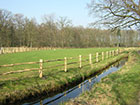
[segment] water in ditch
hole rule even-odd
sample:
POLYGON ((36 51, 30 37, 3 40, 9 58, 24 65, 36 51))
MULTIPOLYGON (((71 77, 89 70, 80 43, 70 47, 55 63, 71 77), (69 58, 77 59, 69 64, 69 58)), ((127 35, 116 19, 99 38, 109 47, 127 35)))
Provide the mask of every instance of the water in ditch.
POLYGON ((109 74, 118 70, 124 65, 127 60, 128 59, 123 59, 118 62, 114 64, 105 70, 100 74, 92 77, 88 79, 68 90, 61 93, 56 94, 55 96, 46 98, 44 99, 39 100, 41 99, 39 99, 33 102, 21 104, 24 105, 59 105, 59 104, 74 98, 79 96, 82 92, 87 91, 88 91, 93 87, 95 83, 100 82, 101 79, 109 74))

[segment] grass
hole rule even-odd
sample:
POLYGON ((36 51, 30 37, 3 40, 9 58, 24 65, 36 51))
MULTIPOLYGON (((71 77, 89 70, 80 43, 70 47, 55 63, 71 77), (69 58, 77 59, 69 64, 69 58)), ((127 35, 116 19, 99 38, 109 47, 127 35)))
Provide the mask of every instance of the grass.
POLYGON ((95 84, 91 91, 88 91, 84 93, 79 97, 75 99, 65 103, 65 105, 81 105, 85 104, 92 105, 139 105, 140 103, 140 66, 140 55, 137 51, 133 51, 130 55, 128 61, 122 69, 112 74, 111 74, 103 79, 102 79, 100 83, 95 84))
POLYGON ((118 49, 116 48, 78 48, 80 49, 76 48, 78 49, 64 49, 48 50, 34 51, 30 52, 26 52, 18 53, 8 54, 0 55, 0 65, 9 64, 17 63, 26 62, 39 61, 39 59, 49 60, 51 59, 55 59, 67 57, 75 57, 81 55, 87 55, 91 53, 92 54, 96 53, 97 52, 108 51, 118 49))
MULTIPOLYGON (((86 55, 88 59, 88 54, 93 54, 95 60, 95 56, 96 52, 100 52, 105 51, 114 50, 117 48, 84 48, 86 49, 82 48, 84 49, 65 49, 49 50, 45 50, 28 52, 18 53, 10 54, 0 55, 0 65, 11 64, 27 62, 35 62, 40 60, 41 59, 45 60, 58 59, 64 59, 64 57, 78 57, 81 53, 82 57, 84 55, 86 55)), ((16 74, 12 74, 5 76, 0 76, 0 81, 11 80, 22 78, 25 78, 31 76, 31 77, 36 76, 38 75, 38 71, 34 71, 32 72, 28 72, 16 74)), ((3 73, 10 71, 13 71, 26 69, 35 68, 39 68, 39 64, 34 64, 30 65, 23 65, 11 67, 0 68, 0 74, 3 73)), ((44 62, 43 67, 54 66, 52 65, 60 64, 64 64, 63 60, 62 62, 45 63, 44 62)), ((74 61, 78 62, 78 58, 74 60, 68 60, 68 63, 74 61)), ((64 68, 62 67, 56 68, 58 71, 58 69, 63 70, 64 68)), ((71 67, 76 66, 77 68, 78 64, 76 65, 71 65, 73 66, 71 67)), ((53 70, 51 69, 47 70, 49 72, 53 70)), ((83 57, 82 58, 83 60, 83 57)), ((54 69, 55 71, 55 68, 54 69)))
MULTIPOLYGON (((100 62, 93 65, 94 69, 90 69, 90 66, 83 67, 82 69, 77 68, 77 64, 73 69, 73 67, 69 68, 67 73, 66 73, 61 69, 63 68, 46 69, 43 71, 44 77, 40 79, 39 77, 38 79, 38 71, 35 71, 20 73, 11 74, 3 76, 0 76, 0 103, 12 103, 18 100, 21 100, 33 96, 31 97, 36 96, 40 94, 44 94, 48 96, 52 93, 50 92, 55 92, 61 90, 61 89, 66 87, 87 77, 99 70, 104 68, 111 63, 116 61, 116 60, 126 56, 126 54, 122 54, 119 56, 113 57, 109 59, 105 59, 105 60, 100 62)), ((51 50, 45 51, 38 51, 10 54, 0 55, 0 61, 1 65, 6 64, 16 63, 23 62, 38 61, 40 58, 45 59, 51 59, 64 58, 65 56, 70 57, 74 57, 79 55, 79 54, 83 55, 87 55, 90 53, 95 54, 96 51, 100 52, 109 50, 113 50, 112 49, 106 48, 103 49, 97 48, 94 49, 91 48, 87 49, 60 49, 55 51, 51 50)), ((21 68, 23 69, 30 66, 26 65, 23 66, 6 68, 4 69, 0 68, 0 72, 6 72, 10 70, 17 70, 21 68)), ((31 67, 36 67, 39 65, 33 65, 31 67)), ((52 64, 47 64, 43 66, 51 65, 52 64)))

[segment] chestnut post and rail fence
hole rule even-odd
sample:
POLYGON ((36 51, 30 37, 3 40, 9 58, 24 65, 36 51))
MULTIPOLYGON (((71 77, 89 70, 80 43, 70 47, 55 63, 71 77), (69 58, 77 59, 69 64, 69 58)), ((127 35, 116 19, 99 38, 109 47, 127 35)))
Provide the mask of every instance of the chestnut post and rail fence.
POLYGON ((93 64, 96 63, 97 63, 106 59, 108 59, 114 56, 116 56, 122 53, 124 51, 121 49, 116 49, 118 50, 114 50, 103 52, 97 52, 94 54, 90 54, 86 56, 84 56, 80 55, 76 57, 64 57, 64 59, 58 59, 50 60, 46 60, 40 59, 39 61, 35 62, 30 62, 20 63, 10 64, 4 65, 0 65, 0 68, 11 67, 17 66, 20 65, 24 65, 37 64, 39 65, 38 68, 34 68, 19 70, 14 71, 14 70, 2 73, 0 73, 0 75, 6 75, 15 73, 19 73, 31 71, 37 71, 38 69, 39 74, 39 78, 42 78, 43 76, 43 71, 44 69, 48 69, 57 67, 61 67, 64 69, 60 69, 64 71, 64 72, 68 72, 69 66, 69 65, 76 64, 77 64, 77 68, 81 69, 83 67, 88 65, 92 68, 93 68, 93 64), (46 66, 48 67, 44 66, 46 67, 43 66, 45 62, 46 63, 49 64, 51 62, 61 62, 61 64, 57 63, 56 63, 52 65, 46 66), (71 61, 71 62, 69 61, 74 59, 76 59, 76 61, 71 61), (86 62, 87 64, 84 63, 86 62))
POLYGON ((61 49, 59 48, 44 47, 39 48, 37 47, 0 47, 0 54, 5 54, 12 53, 25 52, 34 51, 47 50, 52 50, 61 49))

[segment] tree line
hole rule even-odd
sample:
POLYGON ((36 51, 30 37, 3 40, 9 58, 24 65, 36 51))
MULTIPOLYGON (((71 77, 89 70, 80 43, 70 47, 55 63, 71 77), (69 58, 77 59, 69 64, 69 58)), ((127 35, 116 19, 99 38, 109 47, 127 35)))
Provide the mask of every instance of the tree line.
POLYGON ((67 47, 74 48, 98 47, 115 47, 119 46, 124 47, 136 46, 140 46, 140 33, 134 30, 125 30, 117 29, 114 31, 109 30, 105 29, 99 29, 88 27, 84 28, 83 26, 75 26, 73 25, 71 20, 66 17, 60 17, 56 19, 54 16, 44 16, 43 18, 43 22, 41 23, 37 23, 35 18, 30 19, 21 14, 14 14, 9 11, 2 9, 0 9, 0 46, 3 47, 24 47, 22 46, 29 47, 59 47, 63 48, 67 47))

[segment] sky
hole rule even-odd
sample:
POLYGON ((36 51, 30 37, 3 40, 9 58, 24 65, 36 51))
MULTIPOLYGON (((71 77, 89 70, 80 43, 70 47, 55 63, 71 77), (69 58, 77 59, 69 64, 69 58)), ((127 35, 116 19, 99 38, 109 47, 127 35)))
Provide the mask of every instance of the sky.
POLYGON ((87 3, 90 3, 91 0, 0 0, 0 7, 1 9, 5 9, 12 12, 12 13, 17 14, 15 13, 20 13, 29 18, 36 18, 37 22, 40 23, 42 22, 42 17, 45 15, 50 15, 52 14, 56 16, 57 17, 61 16, 62 17, 66 17, 71 20, 75 27, 81 25, 85 27, 88 26, 89 23, 93 22, 93 17, 89 16, 89 11, 87 7, 87 3))

